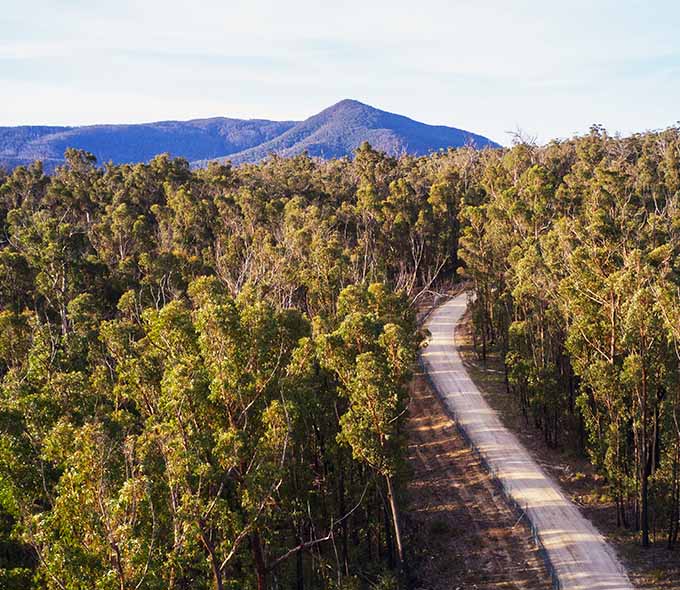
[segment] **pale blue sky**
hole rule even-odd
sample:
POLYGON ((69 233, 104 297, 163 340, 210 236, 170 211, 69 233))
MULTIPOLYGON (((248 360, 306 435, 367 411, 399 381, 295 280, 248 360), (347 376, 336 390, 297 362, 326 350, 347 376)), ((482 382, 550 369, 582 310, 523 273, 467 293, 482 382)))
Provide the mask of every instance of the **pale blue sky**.
POLYGON ((676 0, 541 0, 335 0, 233 0, 180 2, 176 0, 0 0, 0 125, 133 122, 215 116, 285 119, 302 119, 343 98, 352 98, 429 123, 452 125, 481 133, 507 145, 510 131, 520 129, 542 141, 583 132, 594 122, 623 133, 666 127, 680 120, 680 3, 676 0))

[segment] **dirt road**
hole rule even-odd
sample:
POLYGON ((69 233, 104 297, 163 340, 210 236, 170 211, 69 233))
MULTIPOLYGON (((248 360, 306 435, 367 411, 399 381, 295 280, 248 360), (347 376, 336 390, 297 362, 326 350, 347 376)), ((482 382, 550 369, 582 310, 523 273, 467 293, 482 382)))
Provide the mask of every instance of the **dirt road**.
POLYGON ((478 458, 466 444, 423 374, 419 372, 414 377, 411 388, 407 432, 409 440, 408 457, 412 475, 407 484, 408 509, 403 513, 409 551, 410 588, 417 590, 551 590, 549 578, 524 519, 520 520, 499 491, 497 484, 483 468, 478 458))
POLYGON ((546 552, 563 590, 628 590, 633 588, 618 559, 599 533, 581 514, 530 456, 514 435, 505 428, 469 377, 456 348, 454 330, 466 310, 467 294, 462 294, 434 310, 425 324, 431 335, 430 343, 422 355, 424 366, 445 406, 465 432, 473 447, 478 450, 511 499, 524 510, 546 552))

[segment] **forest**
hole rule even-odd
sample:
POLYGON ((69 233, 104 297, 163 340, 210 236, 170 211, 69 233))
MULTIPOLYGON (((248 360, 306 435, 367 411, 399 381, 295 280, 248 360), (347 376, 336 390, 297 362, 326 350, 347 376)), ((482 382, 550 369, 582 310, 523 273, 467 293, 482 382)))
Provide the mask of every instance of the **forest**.
POLYGON ((352 157, 325 161, 303 155, 236 167, 218 163, 194 171, 185 160, 159 156, 146 164, 101 166, 85 151, 68 150, 65 164, 47 176, 39 162, 0 175, 0 582, 7 588, 89 589, 396 588, 409 559, 402 528, 405 440, 409 385, 421 339, 414 313, 420 301, 444 281, 468 280, 476 346, 482 358, 493 349, 504 356, 507 391, 547 444, 587 455, 607 482, 619 525, 639 531, 640 543, 677 544, 680 501, 680 128, 620 138, 594 126, 587 135, 540 146, 520 140, 510 149, 452 149, 425 156, 390 157, 363 144, 352 157))
POLYGON ((147 164, 98 167, 92 155, 69 149, 65 165, 46 177, 39 162, 2 176, 0 190, 0 320, 3 337, 0 343, 0 586, 7 588, 89 589, 94 588, 317 588, 392 587, 405 559, 399 515, 408 384, 417 344, 412 303, 443 273, 456 269, 457 200, 468 182, 455 172, 480 155, 471 150, 430 159, 392 159, 363 145, 352 159, 323 162, 304 156, 239 167, 215 164, 193 172, 186 161, 159 156, 147 164))

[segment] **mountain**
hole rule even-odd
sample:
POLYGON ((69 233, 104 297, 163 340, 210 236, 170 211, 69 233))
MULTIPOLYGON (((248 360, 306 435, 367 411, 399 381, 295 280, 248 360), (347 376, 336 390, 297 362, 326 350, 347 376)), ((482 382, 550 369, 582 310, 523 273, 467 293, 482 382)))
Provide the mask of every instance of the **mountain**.
POLYGON ((353 100, 344 100, 303 121, 244 120, 227 118, 198 119, 187 121, 170 121, 130 125, 100 125, 73 127, 39 126, 0 127, 0 165, 10 168, 41 159, 49 170, 63 162, 64 151, 69 147, 85 150, 94 154, 99 162, 129 163, 146 162, 158 154, 167 152, 173 156, 186 158, 196 166, 201 166, 212 160, 230 160, 234 163, 256 162, 274 153, 287 157, 307 151, 310 155, 325 158, 348 156, 365 140, 374 147, 393 155, 405 153, 420 155, 450 147, 458 147, 469 143, 479 148, 501 146, 482 136, 452 127, 426 125, 403 116, 386 112, 353 100))
POLYGON ((98 125, 78 127, 50 127, 42 126, 0 127, 0 163, 11 167, 39 159, 52 166, 62 163, 65 150, 69 147, 83 149, 94 154, 99 162, 130 163, 148 161, 158 154, 167 152, 174 156, 193 160, 218 157, 227 154, 241 151, 260 144, 278 136, 297 123, 262 120, 244 120, 224 118, 212 118, 187 121, 170 121, 131 125, 98 125))
POLYGON ((285 157, 293 156, 306 151, 312 156, 332 158, 350 155, 362 142, 367 141, 375 148, 391 155, 409 154, 421 155, 450 147, 460 147, 469 143, 479 148, 500 146, 487 138, 464 130, 443 126, 433 126, 418 122, 403 116, 383 111, 354 100, 344 100, 295 125, 276 138, 238 153, 225 155, 224 159, 228 159, 234 163, 256 162, 273 153, 285 157))

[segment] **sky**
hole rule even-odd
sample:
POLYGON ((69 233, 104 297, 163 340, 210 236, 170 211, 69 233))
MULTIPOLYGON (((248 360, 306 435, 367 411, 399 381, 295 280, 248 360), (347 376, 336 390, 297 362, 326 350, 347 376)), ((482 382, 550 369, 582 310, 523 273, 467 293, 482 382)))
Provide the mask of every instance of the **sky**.
POLYGON ((351 98, 428 123, 454 126, 485 135, 507 146, 516 131, 541 143, 582 133, 596 123, 623 134, 671 126, 680 121, 680 3, 676 0, 427 0, 220 0, 0 0, 0 125, 46 124, 65 125, 136 122, 220 116, 296 120, 305 118, 342 99, 351 98))

